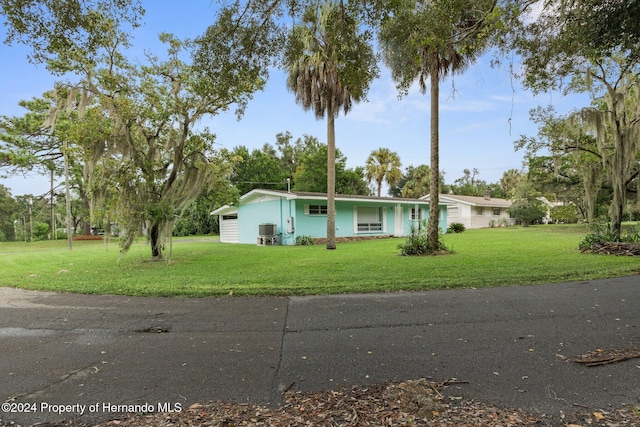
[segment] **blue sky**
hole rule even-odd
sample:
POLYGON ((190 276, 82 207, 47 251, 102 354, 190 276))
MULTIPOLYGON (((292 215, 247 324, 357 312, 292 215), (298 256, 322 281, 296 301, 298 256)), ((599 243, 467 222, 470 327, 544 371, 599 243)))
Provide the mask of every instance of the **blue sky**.
MULTIPOLYGON (((465 168, 480 170, 478 178, 490 182, 498 181, 506 169, 522 169, 523 152, 514 152, 513 143, 521 134, 536 135, 537 127, 529 121, 529 110, 540 105, 553 104, 560 114, 584 106, 584 97, 574 96, 564 97, 557 93, 534 96, 511 78, 507 68, 490 68, 491 55, 481 58, 463 74, 442 81, 440 97, 440 167, 445 173, 445 182, 451 183, 462 175, 465 168)), ((429 164, 429 97, 420 93, 417 86, 405 97, 398 99, 398 93, 387 69, 382 66, 380 78, 373 82, 366 102, 355 105, 347 116, 341 115, 336 122, 336 145, 347 158, 347 166, 352 167, 363 165, 372 150, 382 147, 398 152, 403 166, 429 164)), ((275 134, 289 130, 296 139, 307 133, 326 143, 326 124, 324 120, 316 120, 312 112, 306 112, 295 102, 293 94, 286 90, 284 71, 274 69, 265 90, 256 94, 250 103, 241 121, 237 121, 233 111, 201 121, 217 134, 217 143, 229 149, 241 144, 258 149, 265 143, 275 144, 275 134)), ((142 52, 146 49, 160 55, 163 51, 156 35, 163 31, 172 33, 181 38, 198 36, 213 22, 216 3, 210 0, 194 0, 183 2, 177 8, 175 2, 167 0, 146 1, 142 2, 147 11, 144 18, 144 26, 134 33, 134 50, 143 62, 142 52)), ((24 114, 18 104, 20 100, 33 98, 52 88, 55 80, 41 65, 37 67, 27 61, 27 50, 21 46, 10 47, 0 43, 0 115, 14 116, 24 114)), ((0 179, 0 183, 10 188, 14 196, 28 193, 39 195, 49 190, 48 178, 34 174, 26 178, 0 179)))

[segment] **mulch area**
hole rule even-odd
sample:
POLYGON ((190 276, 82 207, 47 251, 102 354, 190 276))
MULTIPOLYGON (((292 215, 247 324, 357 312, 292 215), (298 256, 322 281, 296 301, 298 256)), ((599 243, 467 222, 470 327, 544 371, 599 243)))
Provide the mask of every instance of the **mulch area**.
POLYGON ((181 426, 271 426, 275 427, 292 426, 461 426, 503 427, 558 426, 570 427, 613 426, 640 426, 640 408, 633 406, 622 407, 614 411, 580 408, 578 412, 561 417, 535 416, 516 409, 499 408, 479 401, 447 396, 444 390, 456 380, 437 383, 420 378, 420 380, 351 387, 312 393, 295 391, 285 393, 283 406, 274 409, 252 404, 239 403, 211 402, 203 404, 195 404, 179 413, 162 413, 142 415, 129 414, 104 423, 99 427, 136 427, 143 426, 158 427, 181 426))
POLYGON ((589 252, 594 254, 607 255, 630 256, 640 256, 640 243, 620 242, 611 242, 607 243, 594 243, 591 247, 583 249, 582 252, 589 252))

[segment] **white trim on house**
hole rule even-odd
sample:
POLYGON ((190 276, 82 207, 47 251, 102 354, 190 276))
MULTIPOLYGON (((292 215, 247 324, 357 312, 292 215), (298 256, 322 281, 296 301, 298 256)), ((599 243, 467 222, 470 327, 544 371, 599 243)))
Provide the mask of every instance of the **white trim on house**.
MULTIPOLYGON (((279 190, 271 190, 255 189, 241 196, 240 200, 245 204, 254 201, 264 201, 266 196, 271 196, 277 198, 284 198, 287 200, 298 199, 323 201, 325 204, 328 196, 324 193, 306 192, 290 192, 279 190)), ((335 194, 335 201, 369 202, 396 204, 400 201, 405 202, 413 200, 420 205, 423 199, 407 199, 388 197, 365 196, 357 195, 349 195, 335 194)))

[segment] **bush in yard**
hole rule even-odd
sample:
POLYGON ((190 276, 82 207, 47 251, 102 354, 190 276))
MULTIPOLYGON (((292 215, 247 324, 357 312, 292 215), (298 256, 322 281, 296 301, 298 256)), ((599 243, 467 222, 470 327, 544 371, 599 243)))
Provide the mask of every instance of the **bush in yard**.
POLYGON ((500 227, 508 227, 512 225, 510 220, 506 218, 500 218, 497 223, 497 226, 500 227))
POLYGON ((568 204, 566 205, 551 207, 550 214, 552 221, 559 223, 563 223, 567 224, 578 223, 578 219, 577 210, 574 204, 568 204))
POLYGON ((398 248, 401 249, 401 254, 404 256, 416 256, 432 254, 437 254, 449 251, 440 240, 438 242, 438 247, 432 248, 429 244, 427 237, 427 227, 421 227, 417 224, 412 222, 410 226, 410 234, 405 242, 398 245, 398 248))
POLYGON ((50 227, 49 224, 44 223, 35 221, 37 222, 33 222, 33 239, 37 241, 38 240, 45 240, 49 238, 49 231, 50 227))
POLYGON ((296 245, 301 246, 312 246, 314 245, 314 241, 312 237, 304 235, 301 235, 296 237, 296 245))
POLYGON ((533 198, 526 199, 522 198, 514 201, 512 205, 508 210, 511 215, 521 224, 526 227, 533 224, 542 222, 543 219, 546 214, 546 210, 542 202, 533 198))
POLYGON ((448 234, 449 233, 461 233, 465 231, 466 229, 463 223, 455 222, 451 223, 447 229, 448 234))
POLYGON ((592 232, 586 235, 579 244, 579 249, 584 252, 587 251, 597 252, 604 246, 614 243, 635 244, 640 242, 640 226, 636 226, 632 231, 626 231, 617 238, 616 232, 612 228, 610 222, 606 221, 596 222, 590 227, 592 232))

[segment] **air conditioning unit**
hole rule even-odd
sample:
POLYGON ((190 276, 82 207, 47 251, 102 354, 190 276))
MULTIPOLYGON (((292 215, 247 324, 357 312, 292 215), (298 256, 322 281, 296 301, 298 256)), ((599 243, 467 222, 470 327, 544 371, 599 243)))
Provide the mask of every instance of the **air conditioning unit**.
POLYGON ((259 236, 275 236, 276 234, 276 224, 259 224, 259 236))

